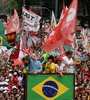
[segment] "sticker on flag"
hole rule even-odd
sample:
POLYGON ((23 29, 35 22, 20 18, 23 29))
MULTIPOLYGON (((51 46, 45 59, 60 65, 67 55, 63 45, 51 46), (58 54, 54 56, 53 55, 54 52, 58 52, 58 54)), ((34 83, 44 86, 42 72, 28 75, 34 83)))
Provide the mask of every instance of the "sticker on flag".
POLYGON ((48 75, 44 74, 35 75, 31 74, 28 74, 27 77, 27 84, 26 82, 27 86, 26 93, 27 95, 26 96, 27 100, 64 100, 68 99, 73 100, 74 98, 74 94, 73 96, 74 90, 74 85, 73 87, 74 81, 74 74, 65 74, 64 73, 63 78, 58 76, 57 74, 48 74, 50 75, 46 74, 48 75))

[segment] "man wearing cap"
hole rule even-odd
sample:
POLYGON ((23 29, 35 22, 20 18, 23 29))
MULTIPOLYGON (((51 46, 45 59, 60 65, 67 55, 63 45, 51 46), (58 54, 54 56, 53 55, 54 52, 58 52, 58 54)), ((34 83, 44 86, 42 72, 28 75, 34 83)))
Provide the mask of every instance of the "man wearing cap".
POLYGON ((22 59, 23 63, 24 63, 24 67, 28 69, 25 69, 28 71, 26 72, 37 74, 42 72, 42 67, 40 61, 37 61, 37 58, 35 54, 33 53, 31 57, 30 59, 30 57, 26 57, 22 59))
POLYGON ((73 73, 73 66, 74 66, 81 63, 80 61, 73 61, 72 56, 73 52, 71 51, 67 51, 66 54, 67 55, 62 58, 62 63, 64 63, 66 68, 66 72, 69 73, 73 73))

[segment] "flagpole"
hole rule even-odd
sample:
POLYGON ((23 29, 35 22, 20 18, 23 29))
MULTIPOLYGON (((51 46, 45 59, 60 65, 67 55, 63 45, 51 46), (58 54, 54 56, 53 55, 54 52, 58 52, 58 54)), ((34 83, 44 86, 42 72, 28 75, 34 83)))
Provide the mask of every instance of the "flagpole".
POLYGON ((57 14, 58 4, 58 0, 56 0, 55 9, 55 14, 57 20, 57 14))

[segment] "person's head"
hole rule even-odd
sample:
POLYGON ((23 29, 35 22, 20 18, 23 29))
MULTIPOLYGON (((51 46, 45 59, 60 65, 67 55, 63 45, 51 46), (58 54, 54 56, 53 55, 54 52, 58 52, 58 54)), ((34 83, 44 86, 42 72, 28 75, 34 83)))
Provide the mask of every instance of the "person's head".
POLYGON ((51 54, 48 58, 48 61, 49 63, 54 62, 54 58, 51 54))
POLYGON ((10 96, 8 92, 5 93, 5 98, 8 98, 10 96))
POLYGON ((26 65, 28 64, 28 57, 24 57, 23 59, 22 57, 22 60, 25 66, 26 65))
POLYGON ((82 98, 82 100, 87 100, 85 95, 83 95, 82 98))
POLYGON ((60 64, 62 60, 62 59, 63 58, 58 56, 56 59, 57 63, 60 64))
POLYGON ((22 76, 22 71, 19 71, 19 76, 22 76))
POLYGON ((36 54, 34 52, 31 56, 31 57, 35 62, 37 59, 36 54))
POLYGON ((17 90, 16 86, 12 86, 12 92, 15 96, 17 94, 17 90))
POLYGON ((71 51, 67 51, 66 54, 66 56, 70 59, 72 56, 73 52, 71 51))
POLYGON ((17 72, 14 72, 14 76, 16 77, 17 76, 17 72))
POLYGON ((9 57, 5 56, 3 57, 4 61, 7 61, 9 59, 7 58, 9 57))

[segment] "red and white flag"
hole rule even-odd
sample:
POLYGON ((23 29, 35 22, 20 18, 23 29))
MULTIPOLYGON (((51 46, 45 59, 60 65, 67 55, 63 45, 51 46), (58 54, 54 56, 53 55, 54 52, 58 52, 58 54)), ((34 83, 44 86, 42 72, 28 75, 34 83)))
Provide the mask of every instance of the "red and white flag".
POLYGON ((43 45, 42 46, 41 48, 47 52, 47 53, 59 47, 61 46, 59 45, 65 44, 66 45, 70 45, 72 42, 73 33, 76 31, 76 25, 77 19, 76 21, 77 17, 77 10, 78 0, 73 0, 70 6, 66 12, 65 13, 64 17, 63 18, 57 27, 54 34, 49 38, 47 42, 43 45))
POLYGON ((7 34, 10 33, 17 31, 16 32, 18 31, 20 27, 20 23, 18 15, 15 9, 14 10, 14 14, 7 26, 6 29, 7 34))
POLYGON ((23 11, 22 10, 23 16, 23 28, 27 31, 32 31, 37 32, 38 31, 40 27, 40 23, 39 22, 41 18, 41 17, 30 10, 29 11, 23 7, 22 9, 23 11))

